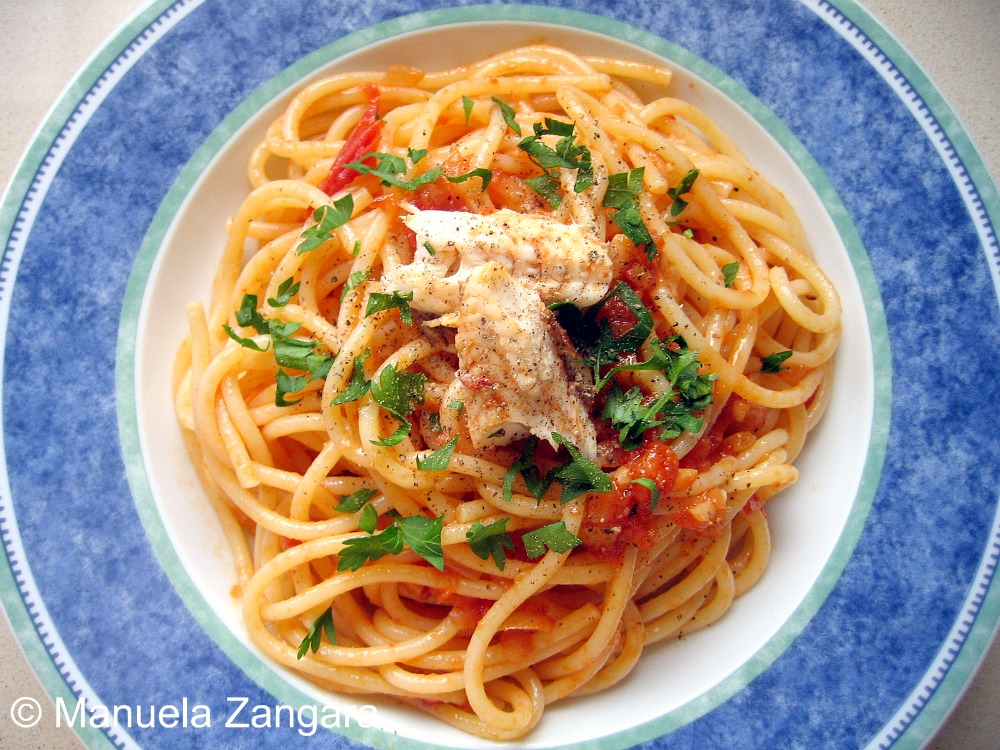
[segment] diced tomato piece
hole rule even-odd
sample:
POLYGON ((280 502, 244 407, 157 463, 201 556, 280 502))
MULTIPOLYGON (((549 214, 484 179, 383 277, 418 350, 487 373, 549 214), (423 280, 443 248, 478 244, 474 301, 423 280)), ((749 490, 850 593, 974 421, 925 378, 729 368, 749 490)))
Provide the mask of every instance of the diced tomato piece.
MULTIPOLYGON (((356 161, 375 150, 381 136, 384 123, 378 116, 379 92, 376 86, 368 84, 365 88, 369 102, 369 106, 348 137, 333 163, 327 176, 319 186, 326 194, 332 195, 345 187, 360 174, 353 169, 345 168, 345 165, 356 161)), ((366 160, 365 164, 370 166, 374 164, 374 160, 366 160)))

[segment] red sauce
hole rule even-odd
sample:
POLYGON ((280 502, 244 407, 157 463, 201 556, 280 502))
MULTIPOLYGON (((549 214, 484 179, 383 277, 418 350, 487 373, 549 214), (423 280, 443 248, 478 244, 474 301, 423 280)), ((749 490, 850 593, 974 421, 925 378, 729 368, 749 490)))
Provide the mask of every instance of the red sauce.
POLYGON ((446 597, 442 597, 442 601, 447 600, 452 603, 452 616, 458 626, 464 630, 472 630, 486 614, 494 602, 489 600, 468 597, 456 594, 452 594, 446 597))
MULTIPOLYGON (((352 169, 344 168, 346 164, 357 161, 376 149, 385 122, 378 118, 379 90, 373 85, 367 85, 364 90, 370 105, 347 138, 343 147, 335 159, 329 172, 319 188, 330 196, 348 185, 360 174, 352 169)), ((364 163, 369 166, 374 165, 374 160, 370 159, 364 163)))
POLYGON ((615 338, 621 337, 634 327, 638 321, 635 315, 619 297, 613 296, 607 300, 601 309, 599 320, 604 320, 608 323, 615 338))
POLYGON ((658 526, 652 512, 652 499, 649 489, 632 481, 638 478, 652 479, 662 495, 673 490, 680 464, 671 446, 654 439, 647 439, 641 447, 631 452, 616 477, 612 492, 590 495, 580 535, 586 547, 601 559, 619 559, 627 546, 634 546, 642 550, 651 548, 658 539, 658 526))

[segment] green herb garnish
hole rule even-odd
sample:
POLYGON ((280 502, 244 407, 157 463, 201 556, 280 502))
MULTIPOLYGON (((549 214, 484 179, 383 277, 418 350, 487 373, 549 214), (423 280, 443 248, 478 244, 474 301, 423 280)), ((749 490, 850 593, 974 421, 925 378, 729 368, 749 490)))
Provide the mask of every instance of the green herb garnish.
POLYGON ((721 270, 723 277, 725 287, 730 288, 733 284, 739 271, 740 263, 737 261, 733 261, 722 266, 721 270))
POLYGON ((540 528, 525 534, 522 538, 527 556, 531 559, 541 557, 547 549, 557 553, 564 553, 581 544, 581 540, 567 529, 563 520, 540 528))
POLYGON ((569 441, 557 433, 553 432, 552 437, 557 443, 565 448, 570 455, 570 461, 552 469, 547 476, 551 481, 559 482, 563 486, 559 503, 565 503, 589 492, 595 492, 602 493, 611 491, 612 485, 610 476, 580 454, 579 450, 569 441))
POLYGON ((651 262, 657 256, 657 249, 652 237, 642 219, 638 203, 643 184, 644 167, 637 167, 625 173, 617 173, 609 176, 609 185, 603 201, 603 206, 615 209, 612 219, 622 232, 627 237, 638 247, 642 247, 651 262))
POLYGON ((409 325, 413 324, 412 312, 409 303, 413 298, 413 292, 408 292, 404 294, 395 291, 391 293, 375 292, 371 294, 366 308, 365 317, 368 317, 380 311, 398 308, 400 312, 400 320, 409 325))
POLYGON ((761 372, 771 374, 776 373, 789 368, 783 367, 783 363, 794 353, 787 349, 786 351, 778 352, 763 357, 761 361, 761 372))
POLYGON ((345 546, 339 556, 338 571, 350 570, 356 571, 367 562, 377 560, 389 554, 400 554, 406 545, 440 571, 444 569, 444 561, 441 540, 441 534, 443 526, 443 515, 433 519, 425 516, 413 516, 396 519, 382 531, 365 536, 348 539, 344 542, 345 546))
POLYGON ((339 405, 357 400, 363 396, 369 391, 370 383, 365 376, 364 372, 363 363, 370 355, 370 349, 366 349, 363 353, 355 357, 353 365, 352 375, 347 387, 344 391, 336 396, 332 401, 332 405, 339 405))
POLYGON ((332 606, 330 607, 314 621, 299 647, 297 653, 297 659, 301 659, 309 652, 315 653, 319 650, 324 632, 330 644, 336 644, 336 635, 334 626, 332 606))
POLYGON ((396 445, 409 435, 411 427, 408 417, 416 404, 423 404, 424 396, 424 385, 427 380, 427 375, 408 371, 398 372, 392 364, 382 369, 379 379, 370 381, 370 391, 375 401, 402 424, 391 436, 375 442, 379 445, 386 446, 396 445))
POLYGON ((521 135, 522 131, 515 118, 515 111, 511 106, 497 97, 492 97, 492 101, 499 107, 505 122, 509 129, 517 135, 521 135))
POLYGON ((514 549, 514 543, 509 533, 506 532, 507 517, 503 517, 485 526, 477 519, 467 531, 466 538, 473 552, 482 559, 488 559, 492 557, 499 570, 503 571, 506 561, 506 551, 514 549))
POLYGON ((565 169, 576 171, 574 191, 579 194, 594 184, 591 152, 587 147, 575 142, 575 125, 550 118, 545 118, 543 123, 535 123, 533 127, 534 135, 526 137, 518 143, 518 147, 527 153, 533 162, 542 169, 543 174, 537 177, 528 178, 525 182, 548 202, 552 208, 557 208, 562 201, 558 193, 559 184, 558 169, 565 169), (553 135, 559 138, 554 148, 546 144, 541 138, 547 135, 553 135))
POLYGON ((450 439, 445 445, 422 458, 418 457, 416 461, 418 469, 426 471, 441 471, 447 468, 450 463, 453 454, 458 441, 458 435, 450 439))
POLYGON ((685 195, 692 189, 693 185, 699 174, 699 170, 695 169, 691 169, 682 179, 678 185, 668 190, 668 194, 673 200, 670 211, 671 216, 675 217, 681 213, 688 204, 681 196, 685 195))
POLYGON ((280 283, 276 297, 272 298, 268 298, 267 302, 273 307, 284 307, 298 291, 300 287, 299 282, 295 282, 293 278, 289 277, 280 283))
POLYGON ((312 217, 316 223, 305 230, 300 236, 304 241, 299 244, 297 253, 302 254, 314 250, 331 238, 333 231, 343 225, 350 219, 354 209, 353 198, 351 194, 347 194, 330 205, 326 204, 319 207, 314 210, 312 217))
POLYGON ((342 513, 354 513, 360 510, 377 494, 377 490, 369 488, 362 488, 346 496, 342 496, 340 502, 333 508, 342 513))

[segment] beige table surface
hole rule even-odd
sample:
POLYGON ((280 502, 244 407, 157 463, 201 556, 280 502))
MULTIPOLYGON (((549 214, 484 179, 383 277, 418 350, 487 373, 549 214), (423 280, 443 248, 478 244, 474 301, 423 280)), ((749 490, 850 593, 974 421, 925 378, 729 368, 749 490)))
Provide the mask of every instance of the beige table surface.
MULTIPOLYGON (((0 47, 0 184, 6 185, 22 154, 50 107, 81 67, 144 3, 137 0, 0 0, 0 26, 8 36, 0 47)), ((1000 66, 997 55, 1000 44, 1000 0, 868 0, 864 4, 917 60, 953 107, 979 149, 995 180, 1000 181, 1000 66)), ((29 731, 17 728, 9 718, 10 706, 22 695, 52 704, 22 654, 5 618, 0 617, 0 750, 58 750, 82 747, 71 730, 43 724, 29 731)), ((932 750, 1000 750, 1000 645, 993 645, 959 705, 928 747, 932 750)))

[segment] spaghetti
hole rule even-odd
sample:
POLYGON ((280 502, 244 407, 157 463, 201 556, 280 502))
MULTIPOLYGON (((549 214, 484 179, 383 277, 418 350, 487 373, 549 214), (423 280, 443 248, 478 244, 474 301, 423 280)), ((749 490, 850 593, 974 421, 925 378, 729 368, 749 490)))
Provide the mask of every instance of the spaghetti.
POLYGON ((233 550, 248 637, 270 658, 334 692, 391 695, 472 734, 503 741, 529 733, 552 701, 598 692, 624 679, 650 643, 672 639, 711 624, 762 575, 770 549, 765 503, 798 477, 792 463, 829 399, 830 363, 840 336, 839 296, 812 258, 803 229, 787 200, 751 167, 721 128, 687 102, 666 95, 644 103, 626 80, 668 91, 670 71, 624 60, 580 57, 553 47, 531 46, 437 73, 404 67, 336 75, 313 82, 295 95, 249 159, 250 194, 231 219, 209 306, 188 305, 190 332, 175 361, 176 408, 189 450, 233 550))

